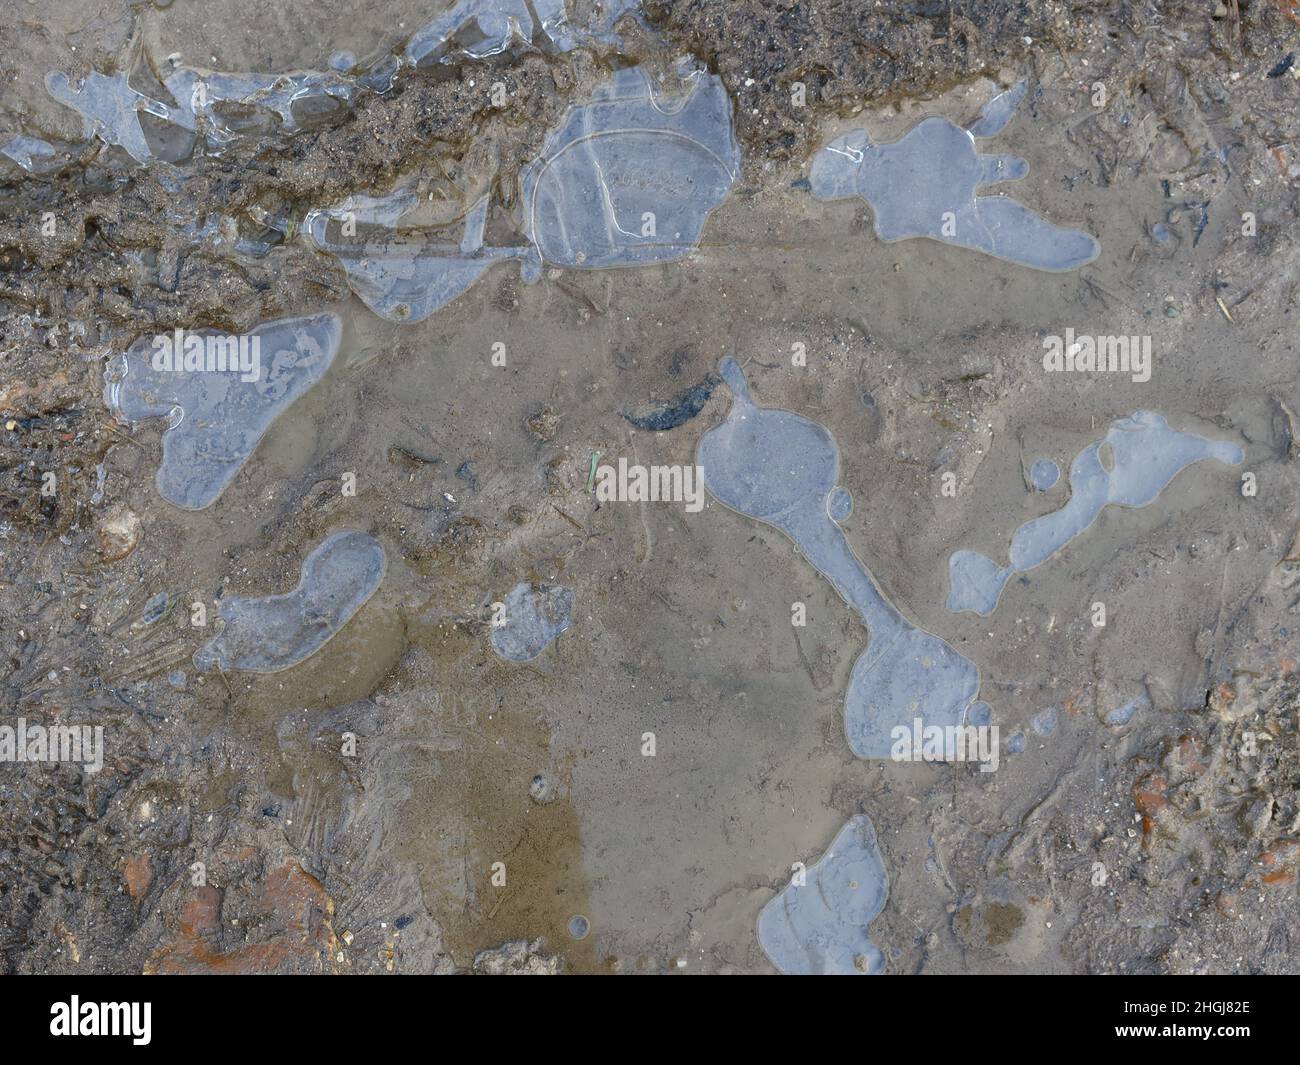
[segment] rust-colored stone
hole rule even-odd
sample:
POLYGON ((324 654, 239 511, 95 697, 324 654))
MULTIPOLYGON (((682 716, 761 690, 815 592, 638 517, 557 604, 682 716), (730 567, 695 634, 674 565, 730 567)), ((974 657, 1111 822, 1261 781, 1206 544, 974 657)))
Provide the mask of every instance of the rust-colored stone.
POLYGON ((257 923, 258 942, 247 942, 223 953, 212 943, 222 931, 221 920, 222 893, 212 886, 199 888, 184 909, 178 940, 156 952, 144 969, 149 974, 237 974, 320 972, 334 969, 338 943, 332 926, 333 902, 320 882, 294 860, 267 875, 259 899, 264 918, 257 923))
POLYGON ((1178 769, 1183 773, 1189 776, 1198 776, 1205 772, 1206 766, 1202 758, 1203 744, 1199 738, 1189 735, 1182 735, 1178 740, 1174 750, 1174 758, 1178 769))
POLYGON ((134 900, 138 901, 146 895, 153 881, 153 870, 150 856, 146 852, 125 859, 122 864, 123 876, 129 893, 134 900))
POLYGON ((1164 773, 1157 770, 1152 770, 1141 777, 1134 783, 1132 792, 1135 805, 1142 818, 1143 834, 1143 847, 1149 846, 1151 835, 1158 822, 1160 813, 1167 807, 1167 796, 1168 781, 1164 773))
POLYGON ((35 416, 76 402, 79 398, 78 389, 70 387, 69 374, 65 371, 57 371, 32 383, 17 381, 0 390, 0 411, 25 416, 35 416))
POLYGON ((1259 863, 1265 869, 1260 878, 1264 884, 1273 887, 1288 886, 1296 883, 1300 872, 1300 842, 1289 840, 1283 840, 1261 853, 1259 863))

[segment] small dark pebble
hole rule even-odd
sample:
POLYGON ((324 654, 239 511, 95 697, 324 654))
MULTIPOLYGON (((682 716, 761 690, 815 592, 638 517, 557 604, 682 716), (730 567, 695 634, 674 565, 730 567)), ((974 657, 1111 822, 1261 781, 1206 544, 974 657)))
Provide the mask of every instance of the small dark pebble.
POLYGON ((1283 76, 1289 72, 1293 66, 1295 61, 1295 53, 1288 53, 1285 57, 1276 64, 1267 74, 1267 78, 1278 78, 1283 76))
POLYGON ((677 394, 670 400, 643 414, 621 413, 624 418, 638 428, 649 431, 665 431, 679 426, 697 415, 704 407, 720 380, 714 375, 710 374, 701 382, 677 394))

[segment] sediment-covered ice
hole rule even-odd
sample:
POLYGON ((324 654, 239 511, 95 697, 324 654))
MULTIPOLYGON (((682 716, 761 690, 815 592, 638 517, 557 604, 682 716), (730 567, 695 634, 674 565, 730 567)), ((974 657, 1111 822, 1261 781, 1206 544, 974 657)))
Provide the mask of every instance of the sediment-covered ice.
POLYGON ((840 469, 839 450, 831 434, 822 425, 788 411, 756 406, 738 362, 729 358, 721 363, 721 374, 734 396, 727 420, 704 435, 696 452, 708 492, 729 508, 778 528, 793 540, 804 556, 863 618, 870 631, 870 643, 854 665, 845 699, 845 734, 851 750, 862 758, 890 758, 892 729, 902 726, 911 733, 918 717, 924 727, 966 724, 967 710, 979 691, 979 674, 975 665, 938 637, 909 623, 885 596, 870 573, 854 553, 836 521, 851 510, 847 490, 837 486, 840 469))
POLYGON ((230 483, 278 416, 325 375, 338 349, 342 324, 333 314, 278 319, 261 325, 243 337, 219 333, 170 331, 138 339, 126 352, 110 359, 105 372, 105 400, 112 411, 131 425, 153 418, 167 418, 170 424, 162 436, 162 459, 156 480, 159 493, 173 505, 196 510, 212 504, 230 483), (162 356, 177 348, 181 347, 169 369, 162 356))
POLYGON ((1011 539, 1009 566, 1003 567, 976 551, 960 550, 949 556, 950 585, 949 610, 992 614, 1010 577, 1042 564, 1092 524, 1105 505, 1143 507, 1154 501, 1180 471, 1205 458, 1236 466, 1245 458, 1240 446, 1171 429, 1159 413, 1140 411, 1114 422, 1102 441, 1087 446, 1072 462, 1069 478, 1071 497, 1061 509, 1021 525, 1011 539), (1103 462, 1102 447, 1108 447, 1112 459, 1109 471, 1103 462))
POLYGON ((1025 177, 1029 165, 1016 156, 980 154, 975 140, 996 135, 1008 122, 1027 88, 1023 81, 987 103, 979 120, 966 130, 941 117, 925 118, 895 143, 875 145, 864 128, 837 137, 814 155, 809 180, 814 197, 825 201, 859 196, 871 206, 877 235, 887 243, 921 236, 975 250, 1032 268, 1049 271, 1072 270, 1093 260, 1100 252, 1096 239, 1081 231, 1057 227, 1014 200, 1001 195, 977 195, 978 188, 1025 177))
POLYGON ((504 599, 504 611, 494 625, 490 639, 494 651, 502 658, 517 662, 525 662, 536 658, 570 625, 574 596, 573 590, 556 586, 535 587, 527 582, 516 584, 504 599))
POLYGON ((205 673, 213 668, 271 673, 292 667, 316 652, 350 620, 381 584, 387 564, 383 548, 372 536, 352 531, 332 534, 305 558, 297 586, 289 593, 262 598, 233 596, 220 603, 219 616, 223 626, 219 633, 193 655, 194 666, 205 673))
POLYGON ((870 817, 858 814, 843 827, 821 858, 807 870, 803 884, 790 883, 762 909, 757 923, 758 941, 775 966, 786 975, 878 975, 885 967, 884 955, 869 937, 869 924, 885 906, 890 884, 870 817))
POLYGON ((523 229, 545 263, 565 267, 600 268, 672 261, 687 255, 697 244, 707 216, 726 196, 739 173, 740 153, 732 128, 731 102, 720 78, 684 60, 677 71, 681 87, 672 91, 656 87, 641 68, 620 69, 594 93, 589 102, 569 110, 559 128, 549 136, 539 157, 523 171, 523 229))

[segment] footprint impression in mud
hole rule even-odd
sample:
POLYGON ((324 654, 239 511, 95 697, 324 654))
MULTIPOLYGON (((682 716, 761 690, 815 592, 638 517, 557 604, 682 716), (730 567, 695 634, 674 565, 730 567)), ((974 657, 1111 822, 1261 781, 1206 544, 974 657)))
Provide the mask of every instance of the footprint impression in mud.
POLYGON ((640 67, 622 69, 595 91, 589 103, 569 109, 559 128, 550 134, 539 157, 523 171, 523 228, 543 263, 564 267, 601 268, 667 262, 682 258, 696 246, 708 214, 725 199, 740 170, 740 151, 732 129, 731 101, 720 78, 683 60, 677 70, 685 88, 674 95, 657 89, 640 67))
POLYGON ((383 548, 372 536, 357 532, 339 532, 331 535, 305 558, 299 582, 290 593, 262 598, 230 597, 219 606, 220 632, 193 655, 194 666, 205 673, 213 668, 268 673, 289 669, 315 653, 349 621, 379 587, 387 566, 383 548))
POLYGON ((132 426, 150 418, 167 418, 170 424, 162 437, 163 458, 155 481, 162 498, 184 509, 201 509, 213 503, 228 486, 277 417, 324 375, 338 350, 341 332, 340 319, 330 314, 280 319, 262 325, 245 335, 178 331, 140 338, 125 353, 109 360, 105 373, 105 401, 111 410, 132 426))
POLYGON ((814 155, 810 172, 811 193, 821 201, 861 196, 872 208, 876 233, 886 243, 920 236, 982 252, 1045 272, 1072 270, 1093 260, 1099 253, 1098 241, 1085 232, 1057 227, 1014 200, 1001 195, 977 195, 977 188, 1022 178, 1029 172, 1026 161, 1010 155, 980 155, 975 140, 994 136, 1005 127, 1026 91, 1025 81, 993 98, 984 108, 980 119, 966 130, 941 117, 927 117, 895 143, 873 145, 866 130, 857 129, 832 141, 814 155))
POLYGON ((1114 422, 1102 441, 1086 446, 1073 461, 1069 474, 1070 500, 1060 509, 1021 525, 1011 539, 1009 564, 1005 569, 977 551, 961 550, 949 556, 950 592, 948 607, 952 612, 969 611, 985 616, 993 612, 1010 577, 1042 564, 1090 526, 1105 506, 1143 507, 1153 502, 1181 470, 1208 457, 1229 465, 1241 464, 1245 454, 1238 446, 1171 429, 1159 413, 1140 411, 1114 422), (1110 469, 1103 461, 1103 447, 1109 451, 1110 469))
POLYGON ((803 880, 790 883, 761 910, 757 927, 759 943, 774 965, 786 975, 874 975, 884 971, 885 959, 868 934, 868 925, 882 910, 888 897, 889 883, 872 822, 866 815, 855 816, 841 829, 821 858, 801 876, 803 880))
POLYGON ((837 484, 840 468, 839 451, 832 435, 821 425, 788 411, 755 405, 741 367, 729 357, 721 363, 721 375, 734 396, 728 419, 702 436, 696 453, 706 488, 725 506, 782 530, 864 621, 870 630, 870 643, 854 665, 845 700, 845 734, 851 750, 862 759, 891 757, 891 730, 900 725, 911 731, 919 717, 923 729, 964 725, 980 686, 977 667, 936 636, 910 624, 886 598, 847 541, 837 522, 848 515, 851 503, 848 492, 837 484))

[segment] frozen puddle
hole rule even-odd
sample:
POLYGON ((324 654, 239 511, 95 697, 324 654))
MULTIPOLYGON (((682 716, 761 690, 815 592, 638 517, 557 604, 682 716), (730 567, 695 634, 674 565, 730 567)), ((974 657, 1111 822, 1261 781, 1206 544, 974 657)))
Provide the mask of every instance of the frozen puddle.
POLYGON ((993 98, 984 108, 980 119, 966 130, 941 117, 925 118, 895 143, 874 145, 865 129, 855 130, 829 143, 813 157, 810 174, 812 194, 823 201, 859 196, 871 206, 877 235, 888 243, 921 236, 975 250, 1032 268, 1050 271, 1072 270, 1093 260, 1099 253, 1098 241, 1085 232, 1057 227, 1014 200, 1001 195, 977 195, 977 188, 1022 178, 1029 172, 1026 161, 1011 155, 980 155, 975 140, 994 136, 1005 127, 1026 91, 1025 81, 993 98))
POLYGON ((401 227, 399 223, 418 209, 416 189, 407 186, 382 197, 352 196, 335 207, 310 211, 302 226, 318 248, 336 256, 346 272, 350 287, 375 314, 392 321, 420 321, 464 292, 495 262, 527 257, 528 248, 483 248, 483 241, 488 205, 486 196, 476 202, 466 216, 459 242, 443 238, 444 226, 433 230, 413 226, 401 227))
POLYGON ((868 926, 885 906, 889 889, 888 876, 877 843, 873 824, 867 815, 857 815, 842 828, 820 860, 807 870, 804 884, 790 883, 761 910, 757 926, 759 943, 774 965, 786 975, 874 975, 883 972, 886 960, 868 935, 868 926))
POLYGON ((1121 706, 1110 711, 1105 717, 1105 723, 1110 726, 1121 727, 1128 724, 1140 710, 1145 711, 1151 709, 1152 704, 1149 696, 1144 693, 1121 706))
POLYGON ((485 59, 507 52, 516 47, 525 48, 537 43, 561 51, 569 51, 574 44, 567 22, 564 0, 460 0, 412 36, 404 51, 406 62, 418 67, 426 67, 436 63, 447 64, 462 58, 485 59))
POLYGON ((639 13, 639 0, 601 0, 598 13, 591 4, 591 16, 586 27, 578 26, 569 19, 565 0, 460 0, 414 34, 403 51, 406 62, 420 68, 455 62, 463 58, 488 59, 508 52, 533 48, 545 51, 568 52, 581 44, 595 42, 619 44, 612 27, 628 12, 639 13))
POLYGON ((313 316, 281 319, 261 325, 243 337, 209 332, 165 333, 140 338, 125 353, 109 360, 105 373, 105 400, 112 411, 131 425, 153 418, 168 418, 169 426, 162 436, 162 460, 156 480, 159 493, 172 504, 188 509, 201 509, 213 503, 228 486, 276 418, 325 374, 338 350, 341 332, 340 320, 330 313, 313 316), (159 343, 175 349, 179 333, 181 342, 175 370, 164 368, 159 343), (241 370, 240 355, 245 366, 256 365, 256 370, 241 370))
POLYGON ((1049 459, 1041 458, 1034 461, 1030 468, 1030 480, 1034 488, 1039 491, 1047 491, 1054 487, 1059 480, 1060 470, 1056 463, 1049 459))
MULTIPOLYGON (((640 17, 637 0, 615 0, 589 7, 589 18, 581 26, 570 21, 564 0, 460 0, 413 34, 399 54, 387 53, 365 69, 355 69, 355 59, 346 51, 332 57, 329 70, 274 73, 228 73, 170 63, 157 70, 143 60, 140 49, 133 49, 132 69, 108 76, 93 70, 75 85, 65 72, 51 70, 44 79, 51 97, 82 114, 86 135, 121 147, 140 165, 159 157, 175 163, 189 155, 198 139, 216 151, 236 138, 252 133, 294 133, 351 110, 364 92, 385 93, 393 88, 402 65, 424 68, 530 50, 562 54, 584 45, 620 46, 612 26, 628 12, 640 17), (157 99, 131 86, 133 78, 156 94, 157 99), (151 139, 144 114, 159 120, 151 139)), ((23 143, 9 143, 7 154, 31 170, 19 157, 28 150, 23 143)))
POLYGON ((740 154, 731 129, 731 104, 719 78, 685 64, 678 70, 684 87, 675 95, 659 93, 639 67, 620 70, 583 105, 569 110, 560 128, 550 134, 540 155, 521 174, 525 244, 515 247, 484 247, 484 234, 491 200, 482 196, 464 215, 462 232, 449 239, 446 225, 420 226, 420 205, 415 188, 401 187, 382 197, 354 195, 338 205, 311 211, 302 226, 318 248, 339 258, 354 292, 377 314, 391 321, 416 322, 463 294, 495 261, 521 260, 524 280, 538 280, 542 265, 589 268, 641 265, 678 260, 695 248, 708 214, 725 198, 739 171, 740 154))
POLYGON ((175 163, 189 155, 199 135, 214 151, 249 132, 297 132, 350 109, 364 91, 384 92, 390 87, 397 60, 356 76, 336 71, 301 71, 278 74, 226 73, 175 65, 163 74, 159 95, 171 96, 171 104, 133 89, 128 71, 109 76, 92 70, 75 86, 65 72, 51 71, 45 76, 46 89, 54 99, 82 114, 86 137, 97 136, 107 144, 121 146, 139 164, 161 157, 175 163), (145 115, 155 118, 153 144, 146 132, 145 115))
POLYGON ((494 627, 490 637, 493 650, 502 658, 516 662, 526 662, 536 658, 561 634, 570 626, 574 594, 572 590, 555 586, 534 588, 530 583, 524 582, 516 585, 505 598, 503 611, 494 618, 494 627))
POLYGON ((0 153, 28 172, 34 174, 53 174, 71 161, 71 154, 67 147, 57 145, 41 138, 20 134, 14 136, 0 147, 0 153))
POLYGON ((702 436, 696 454, 708 492, 729 508, 779 528, 868 624, 871 642, 854 665, 845 700, 845 734, 850 747, 861 758, 889 758, 892 752, 891 729, 901 725, 911 731, 918 717, 924 727, 965 725, 968 708, 980 689, 978 668, 938 637, 914 626, 887 600, 869 572, 853 552, 837 522, 847 516, 852 506, 848 491, 836 485, 840 469, 839 451, 833 437, 823 426, 791 412, 756 406, 738 362, 728 357, 721 364, 721 375, 735 397, 727 420, 702 436))
POLYGON ((1069 473, 1070 499, 1061 509, 1021 525, 1011 539, 1009 567, 1003 568, 978 552, 963 550, 952 553, 949 563, 951 589, 947 607, 953 612, 972 611, 985 616, 993 612, 1010 577, 1042 564, 1092 524, 1105 505, 1141 507, 1152 503, 1179 472, 1196 462, 1211 458, 1231 466, 1243 462, 1244 452, 1238 446, 1171 429, 1161 414, 1140 411, 1112 423, 1103 441, 1088 446, 1074 459, 1069 473), (1102 448, 1109 448, 1110 469, 1106 468, 1102 448))
POLYGON ((279 74, 227 73, 177 65, 163 81, 179 108, 178 124, 192 132, 202 128, 208 140, 215 148, 250 130, 265 129, 273 115, 282 130, 291 134, 352 107, 360 94, 367 89, 385 90, 388 86, 382 69, 357 79, 339 71, 298 71, 279 74))
POLYGON ((732 130, 731 103, 720 78, 683 62, 678 71, 683 90, 673 94, 658 91, 639 67, 619 70, 583 105, 570 109, 559 129, 550 134, 539 157, 523 173, 524 230, 544 262, 555 266, 593 268, 667 262, 682 258, 696 246, 708 214, 724 200, 739 172, 740 151, 732 130))
POLYGON ((139 116, 144 112, 173 124, 184 125, 184 117, 180 111, 144 95, 129 87, 126 73, 110 76, 92 71, 75 87, 64 72, 52 71, 46 75, 45 83, 48 92, 55 100, 81 113, 86 137, 97 136, 107 144, 120 146, 138 163, 145 163, 154 157, 139 116))
POLYGON ((312 655, 343 627, 380 586, 387 565, 383 548, 374 538, 359 532, 333 533, 305 558, 297 587, 286 594, 262 598, 232 597, 221 602, 218 615, 223 626, 217 635, 193 655, 194 666, 204 673, 214 668, 270 673, 290 668, 312 655))

